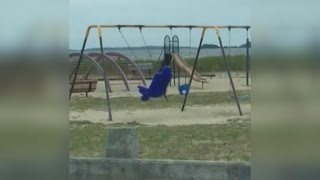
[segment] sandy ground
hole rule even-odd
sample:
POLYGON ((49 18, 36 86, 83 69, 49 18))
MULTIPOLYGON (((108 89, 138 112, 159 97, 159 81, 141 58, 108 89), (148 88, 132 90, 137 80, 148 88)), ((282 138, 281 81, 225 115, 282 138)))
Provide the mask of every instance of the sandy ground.
POLYGON ((124 123, 135 122, 146 125, 165 125, 169 126, 180 125, 203 124, 217 124, 226 123, 230 119, 238 118, 240 119, 244 119, 250 116, 251 106, 248 104, 242 105, 242 108, 244 116, 240 117, 237 108, 235 104, 234 105, 222 106, 189 107, 183 112, 180 111, 180 107, 173 109, 174 108, 166 109, 147 110, 123 111, 113 111, 113 117, 114 121, 107 121, 108 114, 104 111, 87 110, 83 112, 76 112, 74 111, 70 112, 70 120, 75 121, 82 121, 87 120, 91 122, 95 122, 107 124, 118 123, 124 123))
MULTIPOLYGON (((166 125, 170 126, 177 125, 206 124, 219 124, 227 122, 227 120, 236 118, 243 119, 250 117, 251 113, 251 104, 242 104, 242 109, 244 116, 239 116, 238 110, 235 104, 228 104, 228 105, 192 107, 187 106, 184 112, 179 111, 181 107, 167 109, 143 110, 133 110, 135 111, 123 110, 119 111, 115 109, 112 113, 113 115, 113 121, 108 121, 107 119, 108 115, 106 111, 87 110, 82 112, 74 111, 70 111, 69 115, 70 121, 88 121, 108 124, 113 123, 122 123, 137 122, 146 125, 166 125)), ((230 91, 230 85, 229 80, 227 77, 226 73, 216 74, 216 77, 208 78, 209 83, 205 84, 202 90, 201 83, 193 82, 191 92, 207 92, 230 91)), ((137 90, 138 80, 130 82, 130 92, 126 91, 124 84, 120 81, 111 81, 111 84, 113 92, 109 94, 111 98, 120 97, 127 97, 132 96, 138 98, 140 95, 137 90)), ((233 73, 235 86, 237 90, 247 90, 251 88, 245 85, 246 81, 244 73, 233 73)), ((88 95, 92 97, 100 97, 105 98, 104 83, 99 81, 96 91, 88 95)), ((178 92, 177 87, 172 86, 167 89, 167 94, 177 94, 178 92)), ((84 94, 76 94, 73 96, 84 96, 84 94)), ((184 83, 184 78, 181 78, 181 83, 184 83)), ((150 84, 149 80, 146 84, 150 84)))

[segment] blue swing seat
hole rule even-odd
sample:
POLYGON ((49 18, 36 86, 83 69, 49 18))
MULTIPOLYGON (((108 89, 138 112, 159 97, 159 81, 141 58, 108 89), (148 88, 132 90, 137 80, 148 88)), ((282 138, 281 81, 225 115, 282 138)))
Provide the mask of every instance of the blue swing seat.
POLYGON ((188 84, 184 84, 184 85, 179 86, 178 90, 179 90, 180 95, 184 95, 188 93, 190 89, 190 86, 188 84))
POLYGON ((149 97, 160 97, 164 95, 165 95, 167 87, 172 77, 171 70, 170 66, 164 66, 161 71, 155 74, 153 78, 149 88, 147 88, 143 86, 138 86, 139 91, 142 95, 141 100, 143 101, 147 101, 151 98, 149 97))

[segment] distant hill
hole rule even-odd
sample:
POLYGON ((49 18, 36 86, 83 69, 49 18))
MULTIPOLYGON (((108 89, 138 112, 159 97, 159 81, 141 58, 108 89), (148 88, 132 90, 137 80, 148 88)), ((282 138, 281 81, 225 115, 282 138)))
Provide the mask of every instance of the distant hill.
MULTIPOLYGON (((128 50, 131 48, 127 47, 104 47, 104 50, 128 50)), ((98 47, 96 48, 88 48, 85 50, 90 51, 98 51, 101 49, 98 47)), ((148 46, 148 49, 157 49, 162 48, 162 46, 148 46)), ((130 47, 134 50, 145 49, 145 47, 130 47)))
MULTIPOLYGON (((213 44, 205 44, 200 47, 204 49, 210 48, 214 48, 212 49, 219 48, 220 48, 220 46, 213 44)), ((243 44, 239 46, 230 46, 232 48, 246 48, 247 44, 246 46, 246 43, 243 44)), ((249 42, 249 46, 251 49, 251 42, 249 42)), ((229 48, 229 46, 225 46, 223 47, 225 48, 229 48)))
MULTIPOLYGON (((107 51, 111 51, 126 50, 130 50, 130 48, 126 47, 104 47, 104 50, 107 51)), ((163 48, 163 46, 149 46, 147 47, 150 50, 154 50, 152 49, 158 50, 163 48)), ((86 48, 85 51, 100 51, 100 48, 98 47, 94 48, 86 48)), ((146 48, 146 47, 142 46, 144 47, 131 47, 133 51, 134 50, 145 50, 146 48)), ((180 49, 189 49, 189 47, 185 46, 180 46, 180 49)), ((73 49, 69 49, 69 51, 74 52, 80 51, 80 49, 78 50, 73 49)), ((191 47, 191 49, 196 49, 196 47, 191 47)))
MULTIPOLYGON (((239 47, 245 48, 247 46, 245 42, 244 44, 240 45, 239 47)), ((249 41, 249 48, 251 48, 251 41, 249 41)))
POLYGON ((204 49, 211 48, 221 48, 217 45, 213 44, 204 44, 200 47, 204 49))
MULTIPOLYGON (((107 51, 127 50, 131 50, 127 47, 104 47, 104 50, 107 51)), ((201 48, 206 49, 216 49, 221 47, 215 44, 203 44, 201 47, 201 48)), ((159 50, 158 49, 164 48, 161 46, 148 46, 149 51, 150 50, 155 49, 159 50)), ((94 48, 87 48, 86 51, 100 51, 100 48, 98 47, 94 48)), ((144 50, 147 48, 145 47, 130 47, 134 50, 144 50)), ((246 43, 243 44, 239 46, 231 46, 233 48, 244 48, 246 47, 246 43)), ((180 46, 180 49, 184 49, 185 48, 189 49, 189 47, 187 46, 180 46)), ((81 51, 79 50, 71 49, 68 51, 74 52, 81 51)), ((251 49, 251 42, 249 42, 249 46, 251 49)), ((197 47, 190 47, 193 49, 197 49, 197 47)), ((228 48, 229 46, 224 46, 224 48, 228 48)))

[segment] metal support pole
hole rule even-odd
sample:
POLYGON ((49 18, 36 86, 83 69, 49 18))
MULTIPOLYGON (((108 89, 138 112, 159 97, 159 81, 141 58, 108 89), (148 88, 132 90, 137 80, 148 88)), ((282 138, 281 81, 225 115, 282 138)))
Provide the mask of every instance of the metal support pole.
MULTIPOLYGON (((204 37, 206 30, 206 28, 203 28, 200 41, 199 44, 196 57, 193 67, 189 82, 189 86, 191 89, 191 86, 193 78, 192 78, 194 74, 196 68, 197 62, 198 61, 200 52, 204 37)), ((190 90, 189 88, 189 91, 186 92, 183 104, 181 111, 184 111, 185 106, 190 90)))
POLYGON ((87 30, 83 44, 81 51, 81 53, 79 57, 78 62, 76 67, 74 76, 71 86, 69 93, 69 101, 71 98, 75 83, 78 73, 81 62, 85 48, 89 34, 91 28, 90 26, 87 30))
POLYGON ((247 34, 246 49, 246 85, 249 86, 249 79, 250 63, 250 56, 249 52, 250 44, 248 33, 248 29, 249 29, 247 26, 246 31, 247 29, 247 34))
POLYGON ((180 82, 180 68, 178 66, 178 86, 179 88, 181 83, 180 82))
MULTIPOLYGON (((109 92, 109 88, 107 84, 105 83, 106 98, 106 102, 109 118, 109 119, 107 120, 112 121, 111 105, 110 101, 109 92)), ((101 55, 101 58, 104 58, 103 41, 102 38, 102 33, 101 28, 99 25, 97 28, 99 39, 101 55)), ((104 64, 103 71, 103 72, 106 78, 107 71, 106 70, 107 67, 106 66, 106 61, 103 61, 103 66, 104 64)))
POLYGON ((173 73, 174 87, 176 84, 176 74, 175 63, 173 59, 172 61, 173 69, 173 73))
POLYGON ((229 65, 226 59, 226 57, 224 49, 221 38, 220 34, 217 28, 216 31, 219 42, 222 53, 225 66, 226 70, 227 71, 230 82, 232 89, 234 97, 236 101, 237 106, 239 111, 240 116, 244 115, 242 113, 242 112, 239 101, 235 88, 232 77, 230 71, 229 65))
POLYGON ((191 57, 191 49, 192 37, 191 33, 192 29, 191 25, 189 28, 189 57, 191 57))

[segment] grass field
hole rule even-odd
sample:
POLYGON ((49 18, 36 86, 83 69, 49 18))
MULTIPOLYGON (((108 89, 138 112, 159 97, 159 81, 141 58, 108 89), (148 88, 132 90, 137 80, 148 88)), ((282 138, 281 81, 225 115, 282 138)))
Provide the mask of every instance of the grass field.
MULTIPOLYGON (((147 125, 140 124, 133 120, 131 123, 111 124, 93 123, 86 119, 81 119, 81 121, 70 121, 69 144, 70 157, 103 157, 105 152, 105 146, 109 128, 116 127, 133 127, 137 128, 140 142, 140 150, 139 157, 146 159, 163 159, 206 160, 229 161, 249 161, 251 156, 250 129, 250 118, 243 119, 231 119, 227 117, 226 123, 220 124, 211 124, 201 125, 197 124, 187 125, 147 125)), ((166 108, 173 108, 181 106, 184 96, 176 94, 168 96, 169 104, 162 98, 156 98, 144 103, 137 97, 123 97, 111 98, 112 108, 117 111, 149 109, 161 109, 165 111, 166 108)), ((235 102, 229 91, 224 92, 206 92, 190 93, 188 101, 188 106, 193 106, 202 107, 216 105, 228 105, 235 102)), ((73 97, 70 102, 70 111, 84 111, 89 109, 97 111, 105 111, 105 98, 86 97, 73 97)), ((249 95, 249 98, 241 101, 242 104, 250 104, 250 90, 237 91, 239 95, 249 95)))
POLYGON ((139 157, 145 159, 168 159, 201 160, 215 160, 238 161, 249 161, 251 156, 250 129, 250 120, 248 119, 240 122, 238 119, 231 119, 227 124, 207 125, 170 126, 145 126, 134 123, 128 124, 122 124, 108 125, 86 122, 70 122, 69 143, 70 157, 104 157, 104 149, 109 127, 129 127, 136 127, 139 136, 140 144, 140 148, 139 157))

